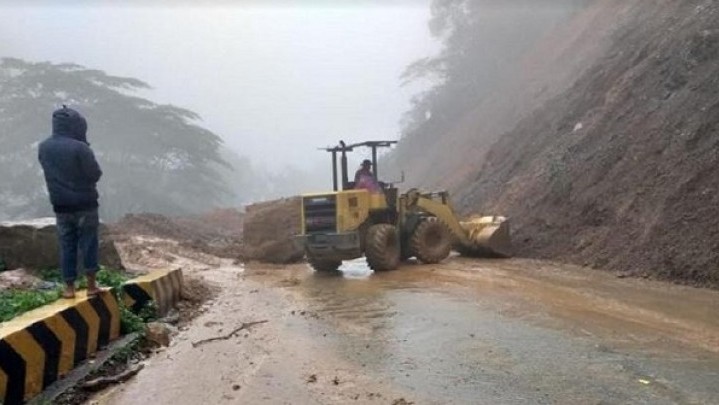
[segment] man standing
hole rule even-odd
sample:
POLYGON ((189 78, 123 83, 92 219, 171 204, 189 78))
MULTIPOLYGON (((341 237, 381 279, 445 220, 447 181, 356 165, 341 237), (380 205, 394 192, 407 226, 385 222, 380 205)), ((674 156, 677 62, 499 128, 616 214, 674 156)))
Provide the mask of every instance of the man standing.
POLYGON ((98 230, 99 226, 98 209, 98 195, 96 184, 100 179, 102 172, 86 139, 87 123, 83 116, 75 110, 63 106, 52 114, 52 135, 40 144, 38 157, 43 169, 51 204, 56 215, 62 276, 66 284, 63 298, 74 298, 78 263, 78 248, 85 269, 88 282, 88 296, 95 295, 100 291, 96 282, 96 273, 99 269, 98 259, 98 230))

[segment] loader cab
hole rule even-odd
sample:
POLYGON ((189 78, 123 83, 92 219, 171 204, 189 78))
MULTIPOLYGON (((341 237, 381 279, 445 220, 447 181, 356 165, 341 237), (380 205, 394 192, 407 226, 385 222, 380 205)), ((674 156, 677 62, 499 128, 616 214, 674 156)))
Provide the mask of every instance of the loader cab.
POLYGON ((391 183, 380 181, 378 162, 378 150, 381 148, 390 148, 398 141, 369 141, 348 145, 344 141, 340 141, 338 145, 333 147, 323 148, 323 150, 331 153, 332 159, 332 170, 333 190, 336 192, 353 190, 357 190, 354 178, 354 170, 352 178, 350 178, 350 169, 348 166, 348 153, 358 151, 365 149, 369 150, 370 156, 366 159, 371 163, 372 173, 374 180, 379 186, 381 193, 370 193, 370 204, 373 210, 378 210, 389 209, 389 211, 396 211, 398 196, 398 189, 391 183))
POLYGON ((323 150, 331 153, 332 159, 333 189, 335 192, 354 189, 355 185, 354 180, 350 181, 347 154, 361 148, 368 148, 371 152, 371 160, 370 160, 372 167, 372 173, 375 179, 383 189, 391 187, 379 180, 379 170, 377 162, 378 149, 383 148, 388 148, 397 143, 397 141, 370 141, 348 145, 344 141, 340 141, 338 145, 334 147, 323 148, 323 150))

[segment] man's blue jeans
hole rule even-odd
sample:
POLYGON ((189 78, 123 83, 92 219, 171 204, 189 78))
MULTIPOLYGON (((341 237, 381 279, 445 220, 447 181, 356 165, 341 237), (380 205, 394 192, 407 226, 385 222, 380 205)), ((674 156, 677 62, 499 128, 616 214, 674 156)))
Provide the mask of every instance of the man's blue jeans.
POLYGON ((66 283, 74 283, 77 277, 78 260, 82 261, 86 274, 95 274, 99 269, 98 259, 99 253, 98 231, 99 225, 98 209, 71 213, 56 213, 62 276, 66 283))

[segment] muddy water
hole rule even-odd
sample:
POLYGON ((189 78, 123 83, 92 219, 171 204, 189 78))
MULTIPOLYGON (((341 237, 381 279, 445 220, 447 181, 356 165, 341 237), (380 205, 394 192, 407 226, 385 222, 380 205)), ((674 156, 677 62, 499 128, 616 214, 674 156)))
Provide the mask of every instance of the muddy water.
MULTIPOLYGON (((306 324, 292 326, 296 334, 323 334, 327 350, 362 371, 394 384, 422 402, 450 403, 719 403, 719 297, 717 293, 637 280, 619 280, 605 273, 530 261, 507 261, 477 262, 456 258, 441 266, 411 265, 394 272, 373 274, 361 261, 346 263, 338 274, 317 274, 300 267, 293 269, 291 277, 296 282, 286 289, 313 314, 317 324, 308 328, 306 324)), ((266 280, 288 275, 271 273, 254 277, 266 280)))
POLYGON ((467 260, 455 257, 438 266, 410 264, 396 271, 374 274, 361 261, 347 262, 337 274, 319 274, 302 265, 287 266, 249 265, 245 268, 228 266, 187 273, 187 278, 200 276, 223 290, 200 317, 174 340, 172 346, 151 359, 140 375, 96 399, 98 403, 122 404, 126 403, 189 404, 203 403, 334 404, 354 403, 477 404, 622 404, 719 403, 719 292, 693 289, 642 280, 618 279, 606 273, 536 261, 520 260, 467 260), (246 321, 269 320, 237 337, 194 348, 191 342, 223 334, 246 321))

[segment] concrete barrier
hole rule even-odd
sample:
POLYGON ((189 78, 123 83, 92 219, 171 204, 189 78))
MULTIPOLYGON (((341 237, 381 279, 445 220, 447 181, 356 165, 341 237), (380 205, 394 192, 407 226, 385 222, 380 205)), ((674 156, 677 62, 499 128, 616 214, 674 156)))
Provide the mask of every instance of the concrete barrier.
MULTIPOLYGON (((106 291, 97 296, 88 298, 85 291, 78 291, 75 299, 63 299, 28 312, 0 325, 0 404, 8 405, 21 404, 35 396, 120 335, 120 305, 113 291, 106 291)), ((164 315, 181 299, 182 283, 182 270, 156 271, 129 281, 122 286, 124 304, 138 313, 148 302, 154 301, 160 316, 164 315)))
POLYGON ((182 287, 183 282, 181 269, 177 269, 162 271, 155 271, 148 274, 129 281, 123 285, 124 298, 124 304, 134 312, 139 312, 148 302, 153 301, 157 307, 158 315, 162 316, 166 315, 169 310, 177 304, 181 297, 182 287))
POLYGON ((102 347, 120 335, 120 315, 119 306, 114 294, 109 290, 89 299, 81 290, 73 300, 63 299, 26 313, 0 325, 0 401, 6 405, 20 404, 38 394, 45 388, 63 376, 102 347))

